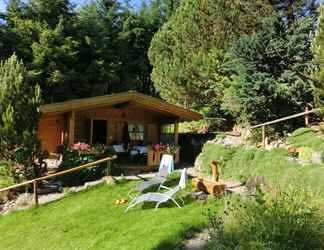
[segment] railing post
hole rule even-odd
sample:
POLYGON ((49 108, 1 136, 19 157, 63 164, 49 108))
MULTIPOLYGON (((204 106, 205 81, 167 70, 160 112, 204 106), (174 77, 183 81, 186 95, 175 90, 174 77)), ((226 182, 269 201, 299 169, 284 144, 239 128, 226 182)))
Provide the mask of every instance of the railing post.
POLYGON ((34 201, 36 206, 38 206, 38 190, 37 186, 38 186, 37 180, 34 180, 33 182, 34 196, 34 201))
POLYGON ((109 159, 106 164, 107 164, 106 169, 106 176, 108 176, 112 174, 111 171, 111 162, 109 159))
POLYGON ((265 139, 266 135, 265 130, 265 126, 262 126, 262 147, 265 147, 265 139))
MULTIPOLYGON (((308 127, 309 125, 309 116, 307 113, 305 116, 305 127, 308 127)), ((306 112, 310 111, 309 110, 308 104, 307 106, 306 104, 305 111, 306 112)))

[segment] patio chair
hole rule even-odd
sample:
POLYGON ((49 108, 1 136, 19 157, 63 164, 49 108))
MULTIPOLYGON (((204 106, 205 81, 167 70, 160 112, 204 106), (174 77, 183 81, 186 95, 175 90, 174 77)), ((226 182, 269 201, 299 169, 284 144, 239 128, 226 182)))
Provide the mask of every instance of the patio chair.
MULTIPOLYGON (((132 200, 127 208, 126 207, 125 213, 131 208, 141 203, 148 202, 156 202, 155 211, 161 205, 159 204, 165 203, 171 200, 172 201, 180 208, 182 208, 181 207, 175 199, 176 194, 181 190, 185 188, 187 180, 187 170, 183 168, 180 179, 179 184, 175 187, 171 189, 168 188, 168 191, 163 193, 153 192, 148 193, 140 195, 132 200)), ((181 198, 181 200, 184 206, 184 202, 181 198)))
POLYGON ((167 154, 163 154, 160 164, 159 170, 163 168, 161 167, 167 166, 169 174, 170 172, 171 174, 174 170, 174 164, 173 155, 167 154))
POLYGON ((142 193, 142 192, 151 187, 157 185, 159 185, 158 189, 159 191, 161 187, 165 188, 167 187, 163 186, 164 183, 167 179, 169 173, 168 172, 168 166, 164 166, 153 178, 149 180, 145 180, 139 183, 136 187, 132 189, 128 192, 128 196, 132 198, 131 193, 135 191, 142 193))

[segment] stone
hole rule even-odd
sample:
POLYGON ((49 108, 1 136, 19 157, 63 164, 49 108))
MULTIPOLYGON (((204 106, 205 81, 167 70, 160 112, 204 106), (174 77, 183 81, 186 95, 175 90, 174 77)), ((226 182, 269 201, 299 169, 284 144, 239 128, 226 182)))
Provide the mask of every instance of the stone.
POLYGON ((116 185, 116 181, 114 177, 112 176, 106 176, 104 177, 103 178, 104 182, 109 186, 115 186, 116 185))
POLYGON ((251 176, 247 181, 245 185, 246 188, 248 193, 252 195, 256 194, 257 188, 258 187, 264 187, 266 185, 266 181, 264 176, 251 176))

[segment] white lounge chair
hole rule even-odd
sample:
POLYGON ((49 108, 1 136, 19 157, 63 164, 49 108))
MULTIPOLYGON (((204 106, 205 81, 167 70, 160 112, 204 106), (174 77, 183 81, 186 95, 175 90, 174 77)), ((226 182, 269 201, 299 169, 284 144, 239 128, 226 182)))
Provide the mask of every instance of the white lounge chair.
POLYGON ((165 166, 151 179, 147 180, 141 182, 134 188, 129 191, 128 194, 129 197, 133 198, 131 195, 132 192, 139 192, 141 193, 147 189, 153 186, 159 185, 158 189, 159 191, 161 187, 165 187, 163 185, 164 183, 167 179, 169 173, 168 172, 168 168, 169 167, 165 166))
MULTIPOLYGON (((169 191, 163 193, 153 192, 143 194, 133 199, 128 206, 125 211, 126 212, 131 208, 137 205, 138 204, 146 202, 156 202, 155 210, 158 208, 161 203, 169 202, 167 201, 172 200, 180 209, 181 207, 175 199, 175 195, 181 190, 185 188, 187 180, 187 170, 183 168, 181 175, 180 180, 178 185, 172 189, 167 188, 169 191)), ((183 204, 184 206, 184 202, 181 198, 183 204)))

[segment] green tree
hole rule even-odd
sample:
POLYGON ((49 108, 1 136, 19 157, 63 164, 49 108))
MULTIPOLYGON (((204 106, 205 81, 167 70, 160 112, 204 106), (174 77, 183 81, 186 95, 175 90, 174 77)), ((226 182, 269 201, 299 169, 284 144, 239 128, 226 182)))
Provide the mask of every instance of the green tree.
POLYGON ((310 49, 310 45, 311 41, 309 35, 312 30, 312 21, 308 18, 299 19, 295 24, 294 28, 287 30, 284 21, 276 15, 265 19, 263 23, 262 30, 252 35, 243 35, 239 40, 234 43, 232 50, 232 54, 236 61, 236 76, 233 80, 230 88, 226 90, 223 107, 231 112, 234 117, 238 117, 238 122, 251 123, 253 124, 263 122, 284 116, 303 111, 306 104, 312 101, 312 92, 311 83, 306 76, 310 74, 312 55, 310 49))
POLYGON ((314 55, 314 62, 316 66, 316 69, 313 75, 314 81, 313 80, 314 86, 314 88, 315 102, 318 107, 323 107, 324 105, 324 6, 320 6, 320 15, 318 21, 318 25, 315 37, 313 41, 312 47, 312 51, 314 55))
POLYGON ((162 97, 171 102, 199 109, 206 107, 213 113, 218 113, 224 90, 231 75, 228 66, 230 59, 226 51, 232 42, 242 34, 254 32, 259 28, 262 18, 272 12, 272 7, 262 1, 243 1, 237 0, 233 1, 215 0, 185 0, 180 2, 180 6, 171 17, 154 36, 149 51, 149 57, 153 67, 152 78, 156 86, 162 97))
POLYGON ((0 136, 0 157, 4 157, 10 160, 16 160, 20 163, 24 163, 30 166, 32 162, 32 155, 38 145, 37 138, 37 126, 40 115, 38 108, 40 104, 40 89, 37 84, 36 87, 32 87, 28 79, 28 73, 22 62, 18 60, 17 55, 12 55, 9 59, 0 63, 0 136), (17 148, 27 149, 27 154, 24 153, 22 158, 18 159, 13 151, 13 150, 17 148))

